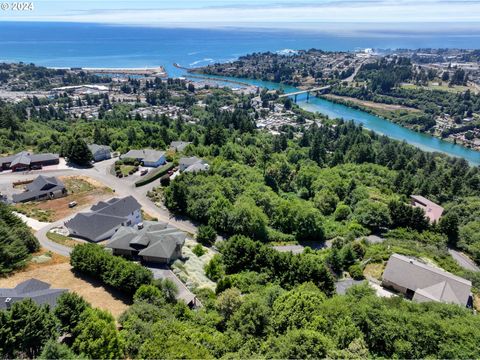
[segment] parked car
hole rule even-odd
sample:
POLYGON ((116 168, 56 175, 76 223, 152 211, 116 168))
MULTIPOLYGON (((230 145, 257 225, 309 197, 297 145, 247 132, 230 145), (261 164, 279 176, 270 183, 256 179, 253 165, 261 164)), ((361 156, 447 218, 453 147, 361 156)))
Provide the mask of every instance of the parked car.
POLYGON ((73 208, 73 207, 77 206, 77 202, 75 201, 73 201, 69 203, 68 206, 69 208, 73 208))
POLYGON ((147 169, 145 169, 141 171, 140 175, 143 176, 147 174, 149 170, 147 169))

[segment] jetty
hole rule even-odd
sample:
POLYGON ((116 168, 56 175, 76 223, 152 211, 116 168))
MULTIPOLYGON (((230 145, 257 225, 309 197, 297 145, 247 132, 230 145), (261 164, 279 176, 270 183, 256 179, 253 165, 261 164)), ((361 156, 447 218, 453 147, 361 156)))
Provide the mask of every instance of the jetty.
POLYGON ((162 77, 164 78, 168 76, 167 72, 163 66, 157 66, 159 67, 147 68, 98 68, 90 67, 86 68, 80 67, 73 67, 69 68, 61 67, 49 67, 55 69, 67 69, 73 71, 81 71, 89 73, 98 74, 123 75, 141 76, 152 77, 162 77))

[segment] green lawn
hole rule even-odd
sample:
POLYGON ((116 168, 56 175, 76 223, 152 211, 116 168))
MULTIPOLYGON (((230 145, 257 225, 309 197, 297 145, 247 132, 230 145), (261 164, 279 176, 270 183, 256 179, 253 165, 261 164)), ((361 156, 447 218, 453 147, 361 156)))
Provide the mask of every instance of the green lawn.
POLYGON ((121 165, 120 168, 121 172, 123 176, 128 176, 130 171, 134 169, 136 167, 132 165, 121 165))
POLYGON ((66 236, 53 232, 49 231, 46 235, 48 239, 52 241, 61 245, 73 248, 77 245, 82 244, 82 242, 78 241, 66 236))

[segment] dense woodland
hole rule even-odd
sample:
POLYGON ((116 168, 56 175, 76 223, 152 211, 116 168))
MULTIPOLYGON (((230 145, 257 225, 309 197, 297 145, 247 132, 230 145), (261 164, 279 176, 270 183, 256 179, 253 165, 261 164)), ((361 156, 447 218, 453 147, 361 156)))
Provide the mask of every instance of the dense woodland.
MULTIPOLYGON (((184 154, 205 158, 211 166, 209 172, 181 175, 157 189, 172 212, 192 219, 203 225, 198 240, 210 246, 217 232, 227 239, 217 245, 218 252, 204 269, 207 276, 217 283, 216 291, 193 289, 204 306, 194 311, 175 299, 175 291, 170 284, 152 281, 151 273, 144 268, 104 252, 97 244, 76 246, 70 262, 78 275, 98 278, 107 289, 121 289, 134 303, 117 321, 107 312, 92 307, 75 294, 64 294, 55 309, 37 306, 27 299, 0 313, 0 354, 6 358, 21 357, 50 359, 69 358, 354 358, 384 357, 411 358, 479 358, 480 320, 469 309, 438 303, 417 304, 400 298, 378 298, 366 284, 351 288, 345 296, 335 294, 335 281, 345 276, 362 280, 366 264, 384 264, 394 252, 428 259, 448 271, 472 280, 475 294, 480 288, 480 274, 462 270, 447 251, 448 247, 461 248, 480 264, 480 169, 469 166, 466 161, 426 152, 368 131, 353 123, 305 113, 293 106, 299 116, 319 120, 309 128, 284 126, 280 135, 257 130, 255 124, 256 111, 251 107, 249 96, 239 96, 226 89, 217 89, 202 97, 187 89, 173 96, 166 96, 161 84, 151 83, 149 101, 181 104, 198 123, 187 123, 181 117, 175 121, 164 116, 140 119, 129 116, 132 105, 115 103, 101 120, 60 119, 54 112, 51 118, 25 117, 28 103, 0 104, 0 148, 5 153, 26 149, 67 153, 90 142, 109 145, 118 152, 141 147, 164 149, 173 140, 191 141, 184 154), (446 211, 439 224, 429 224, 422 211, 407 205, 410 194, 423 195, 445 207, 446 211), (276 252, 272 244, 305 244, 306 250, 300 255, 276 252), (384 243, 368 244, 363 238, 374 233, 385 238, 384 243), (234 105, 233 112, 219 110, 226 105, 234 105), (320 248, 325 241, 332 241, 329 249, 320 248), (205 107, 196 106, 198 100, 205 101, 205 107)), ((4 273, 20 268, 39 244, 6 205, 0 208, 0 262, 4 273)), ((275 99, 262 94, 267 104, 275 99)), ((140 90, 133 81, 131 92, 140 90)))
POLYGON ((25 266, 31 256, 31 254, 39 250, 40 246, 37 240, 33 235, 29 227, 14 214, 8 206, 0 202, 0 276, 4 276, 25 266))

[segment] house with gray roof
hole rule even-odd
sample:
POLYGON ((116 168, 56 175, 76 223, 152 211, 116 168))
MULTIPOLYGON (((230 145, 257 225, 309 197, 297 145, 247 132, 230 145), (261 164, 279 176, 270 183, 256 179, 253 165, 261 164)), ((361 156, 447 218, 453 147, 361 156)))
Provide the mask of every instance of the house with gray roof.
POLYGON ((52 199, 62 197, 67 195, 67 191, 64 184, 56 177, 47 177, 40 174, 35 180, 25 186, 26 190, 22 193, 12 195, 12 199, 14 203, 25 202, 29 201, 42 200, 52 199))
POLYGON ((148 263, 167 264, 174 261, 182 256, 182 248, 185 242, 186 234, 171 226, 164 222, 152 222, 148 221, 133 227, 122 226, 112 237, 105 247, 113 249, 113 255, 119 255, 141 260, 148 263))
POLYGON ((183 152, 187 146, 191 144, 191 142, 179 141, 172 141, 170 144, 170 149, 172 149, 178 152, 183 152))
POLYGON ((48 304, 51 308, 55 307, 58 297, 63 293, 67 291, 66 289, 52 289, 48 283, 35 279, 29 279, 19 284, 14 288, 0 288, 0 310, 8 309, 14 303, 30 297, 36 304, 41 305, 48 304))
POLYGON ((192 157, 184 157, 179 160, 179 168, 180 172, 194 172, 207 171, 209 168, 209 164, 204 160, 194 156, 192 157))
POLYGON ((151 149, 144 149, 142 150, 131 150, 125 154, 121 155, 119 159, 134 159, 138 161, 143 163, 144 166, 149 167, 157 167, 162 165, 166 163, 165 152, 151 149))
POLYGON ((111 158, 111 149, 109 146, 93 144, 87 145, 90 150, 93 156, 94 161, 97 162, 109 159, 111 158))
POLYGON ((65 226, 69 231, 69 236, 77 237, 94 242, 98 242, 109 238, 116 233, 121 226, 130 227, 142 222, 141 206, 133 196, 129 196, 124 198, 113 198, 107 201, 101 201, 91 207, 90 212, 78 213, 71 219, 65 222, 65 226))
POLYGON ((59 154, 44 153, 46 154, 33 154, 26 151, 21 152, 7 157, 0 158, 0 170, 4 170, 21 171, 38 168, 45 166, 59 164, 59 154))
POLYGON ((424 263, 409 257, 397 254, 393 254, 389 259, 383 274, 382 285, 395 290, 406 295, 406 297, 415 301, 420 302, 434 301, 439 302, 451 303, 470 307, 472 303, 471 288, 472 284, 470 281, 454 275, 443 270, 424 263))

